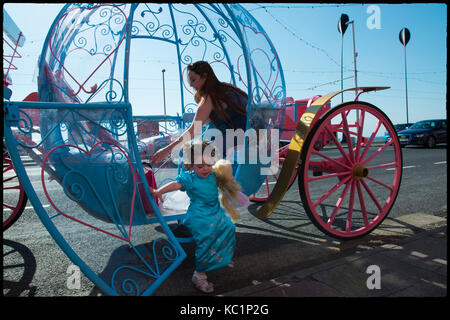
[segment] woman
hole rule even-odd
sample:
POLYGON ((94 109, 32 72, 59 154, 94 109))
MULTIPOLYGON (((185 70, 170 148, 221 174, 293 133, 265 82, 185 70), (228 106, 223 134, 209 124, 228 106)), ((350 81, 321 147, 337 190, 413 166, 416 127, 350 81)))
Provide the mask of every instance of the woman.
POLYGON ((192 125, 176 140, 171 143, 166 147, 161 149, 152 156, 152 163, 158 163, 168 156, 173 149, 180 143, 192 139, 201 134, 201 126, 210 122, 209 128, 215 127, 221 131, 223 135, 223 157, 225 157, 226 139, 226 129, 246 129, 246 108, 248 97, 246 93, 240 89, 230 84, 219 81, 209 63, 202 61, 198 61, 187 66, 188 73, 187 77, 190 85, 195 91, 194 99, 198 104, 198 108, 193 120, 192 125))

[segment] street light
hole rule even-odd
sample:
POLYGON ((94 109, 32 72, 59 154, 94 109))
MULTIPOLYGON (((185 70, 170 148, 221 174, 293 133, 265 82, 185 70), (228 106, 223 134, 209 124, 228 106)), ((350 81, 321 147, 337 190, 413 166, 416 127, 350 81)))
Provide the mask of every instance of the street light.
MULTIPOLYGON (((166 107, 165 90, 165 80, 164 75, 166 70, 164 69, 162 69, 162 74, 163 90, 163 95, 164 111, 164 116, 166 116, 166 107)), ((166 127, 165 129, 167 130, 167 124, 166 119, 164 119, 165 127, 166 127)))
POLYGON ((409 123, 408 106, 408 102, 407 83, 407 76, 406 57, 406 46, 410 39, 410 33, 408 29, 404 28, 400 31, 399 35, 399 39, 402 44, 403 44, 404 48, 404 60, 405 80, 405 84, 406 104, 406 115, 407 123, 409 123))
MULTIPOLYGON (((354 65, 354 72, 355 84, 355 88, 357 88, 357 72, 356 61, 357 53, 355 47, 355 37, 354 24, 354 20, 347 22, 347 24, 352 24, 352 29, 353 43, 353 47, 354 65)), ((357 95, 358 91, 359 90, 355 89, 355 96, 357 95)), ((359 115, 357 112, 357 121, 359 121, 359 115)))
MULTIPOLYGON (((343 89, 343 37, 348 25, 349 18, 347 14, 342 14, 338 22, 338 31, 340 32, 341 36, 341 92, 343 89)), ((343 91, 341 94, 341 101, 343 104, 343 91)))
POLYGON ((166 115, 166 107, 165 92, 165 80, 164 75, 166 70, 164 69, 162 69, 162 74, 163 90, 163 94, 164 110, 164 115, 166 115))
MULTIPOLYGON (((354 20, 350 21, 349 22, 349 18, 347 14, 342 14, 338 23, 338 30, 341 34, 342 35, 341 42, 341 90, 343 90, 343 36, 349 24, 353 25, 352 26, 353 48, 354 71, 355 84, 355 88, 357 88, 357 76, 356 59, 357 55, 355 47, 355 37, 354 24, 354 20)), ((356 120, 359 124, 359 110, 356 110, 356 120)), ((346 138, 344 134, 341 142, 346 142, 346 138)), ((358 91, 359 90, 355 89, 355 96, 357 96, 358 91)), ((343 102, 343 93, 341 93, 342 104, 343 102)))

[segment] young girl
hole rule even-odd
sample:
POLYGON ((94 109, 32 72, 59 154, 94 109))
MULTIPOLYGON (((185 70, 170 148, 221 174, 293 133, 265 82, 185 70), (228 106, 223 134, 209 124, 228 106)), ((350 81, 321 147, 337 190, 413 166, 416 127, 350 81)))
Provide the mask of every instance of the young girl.
POLYGON ((239 213, 227 201, 230 196, 234 204, 239 202, 236 196, 240 189, 233 177, 229 177, 230 170, 217 170, 213 172, 213 159, 216 153, 213 148, 210 154, 205 153, 209 144, 203 141, 202 143, 189 143, 183 148, 184 164, 187 170, 178 175, 176 180, 165 185, 156 190, 150 189, 151 193, 162 201, 162 194, 180 189, 187 192, 190 202, 183 224, 189 229, 196 244, 195 255, 195 269, 192 280, 196 288, 206 293, 214 292, 213 284, 207 281, 206 272, 232 264, 232 260, 235 249, 235 225, 227 216, 219 201, 218 181, 220 181, 221 190, 228 190, 221 200, 225 208, 230 209, 233 220, 237 220, 239 213), (202 151, 198 156, 195 152, 197 148, 197 152, 202 151))

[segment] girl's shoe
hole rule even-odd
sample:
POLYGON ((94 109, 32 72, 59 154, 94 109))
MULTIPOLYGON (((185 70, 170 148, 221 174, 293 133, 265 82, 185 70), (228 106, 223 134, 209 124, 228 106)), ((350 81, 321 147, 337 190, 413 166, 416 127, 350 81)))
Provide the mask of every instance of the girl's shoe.
POLYGON ((233 261, 231 262, 227 265, 229 268, 234 268, 234 262, 233 261))
POLYGON ((205 293, 212 293, 214 290, 213 284, 207 281, 207 277, 205 273, 200 273, 194 272, 193 276, 192 277, 192 281, 196 288, 201 291, 205 293))

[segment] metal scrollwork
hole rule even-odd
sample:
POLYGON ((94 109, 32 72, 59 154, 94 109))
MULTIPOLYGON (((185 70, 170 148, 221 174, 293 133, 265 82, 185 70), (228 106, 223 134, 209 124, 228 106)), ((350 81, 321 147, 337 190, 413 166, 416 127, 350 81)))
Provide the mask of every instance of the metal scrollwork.
MULTIPOLYGON (((100 5, 72 5, 64 15, 60 16, 52 31, 48 47, 50 53, 41 64, 41 68, 48 68, 48 72, 44 72, 44 81, 40 81, 41 91, 47 84, 54 87, 46 89, 50 92, 55 90, 60 92, 53 94, 53 100, 61 94, 65 95, 64 100, 72 102, 82 102, 82 95, 87 94, 88 101, 100 90, 104 88, 103 83, 109 79, 103 81, 102 85, 98 86, 98 83, 94 83, 94 74, 96 80, 106 74, 103 70, 109 66, 112 72, 114 65, 114 60, 119 48, 124 41, 126 32, 127 18, 125 13, 126 5, 112 5, 102 4, 100 5), (86 68, 73 68, 73 62, 83 58, 86 62, 86 68), (93 58, 89 60, 84 54, 93 58)), ((106 95, 107 101, 115 101, 119 95, 121 100, 125 94, 118 95, 116 91, 109 90, 106 95)))
POLYGON ((167 11, 162 5, 150 4, 139 4, 136 10, 133 21, 131 32, 131 36, 146 36, 154 38, 159 38, 170 41, 174 41, 174 29, 172 25, 167 22, 163 22, 159 19, 167 18, 167 11), (158 7, 152 10, 151 6, 155 6, 158 7))
POLYGON ((169 263, 174 261, 178 258, 180 254, 176 247, 167 238, 156 238, 152 244, 151 251, 145 247, 135 247, 131 241, 129 244, 137 258, 136 265, 140 266, 127 265, 121 266, 114 270, 111 280, 112 288, 117 291, 119 286, 123 294, 140 296, 145 290, 143 289, 150 287, 152 281, 156 280, 163 276, 169 263))

